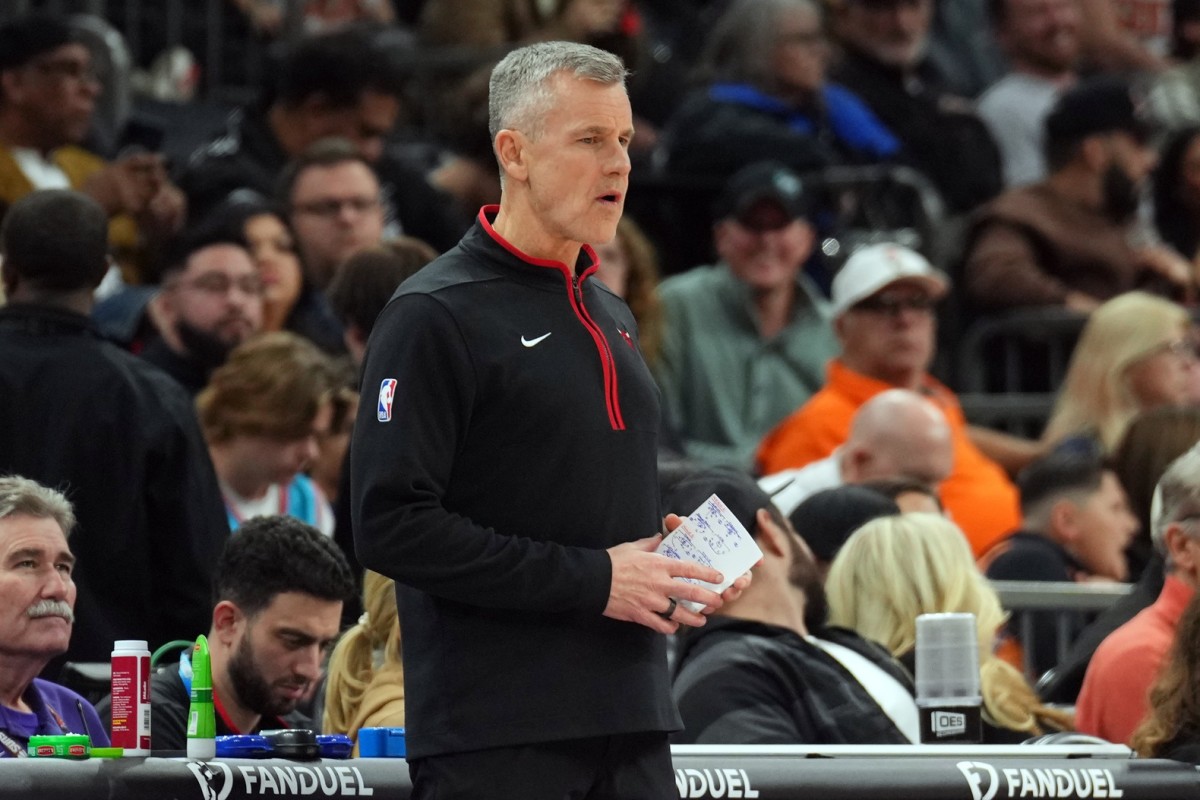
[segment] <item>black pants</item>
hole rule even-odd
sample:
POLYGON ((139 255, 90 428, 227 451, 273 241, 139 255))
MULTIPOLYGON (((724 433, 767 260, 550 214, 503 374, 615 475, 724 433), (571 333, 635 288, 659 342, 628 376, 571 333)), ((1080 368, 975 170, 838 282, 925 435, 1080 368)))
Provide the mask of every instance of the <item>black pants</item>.
POLYGON ((667 734, 657 732, 557 741, 427 757, 408 762, 415 800, 676 800, 679 795, 674 779, 667 734))

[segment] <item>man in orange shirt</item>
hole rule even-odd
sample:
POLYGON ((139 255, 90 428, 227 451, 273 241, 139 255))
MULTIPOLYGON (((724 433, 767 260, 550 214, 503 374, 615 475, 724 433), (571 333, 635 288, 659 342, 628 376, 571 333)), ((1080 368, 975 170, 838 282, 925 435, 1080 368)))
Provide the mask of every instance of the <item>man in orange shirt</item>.
POLYGON ((1096 735, 1116 743, 1126 744, 1148 711, 1148 695, 1173 642, 1179 620, 1200 582, 1200 449, 1194 447, 1170 465, 1158 484, 1152 516, 1152 540, 1156 549, 1165 559, 1167 575, 1157 600, 1103 639, 1090 661, 1076 705, 1076 727, 1081 732, 1096 735))
POLYGON ((859 407, 880 392, 897 387, 920 392, 941 408, 952 431, 954 469, 941 487, 942 501, 950 516, 965 531, 976 556, 1020 525, 1017 491, 1003 469, 978 448, 954 393, 927 373, 935 349, 935 304, 948 290, 948 278, 916 252, 895 244, 878 244, 861 250, 849 259, 834 279, 832 297, 835 330, 842 353, 828 365, 826 386, 766 436, 758 452, 758 467, 764 475, 803 465, 829 455, 847 439, 852 418, 859 407))

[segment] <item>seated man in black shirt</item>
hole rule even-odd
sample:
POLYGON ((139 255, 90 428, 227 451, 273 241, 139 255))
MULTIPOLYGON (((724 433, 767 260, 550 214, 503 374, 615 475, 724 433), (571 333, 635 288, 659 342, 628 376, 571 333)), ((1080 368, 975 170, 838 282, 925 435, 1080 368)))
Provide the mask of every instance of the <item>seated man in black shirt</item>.
MULTIPOLYGON (((331 539, 292 517, 274 516, 249 519, 227 543, 218 566, 209 641, 217 735, 252 733, 262 730, 310 725, 295 709, 309 696, 321 676, 325 657, 338 635, 343 602, 356 591, 353 577, 342 553, 331 539)), ((185 750, 190 683, 180 670, 172 668, 157 672, 151 679, 152 745, 155 750, 185 750)), ((110 697, 98 707, 102 719, 109 718, 110 697)))
POLYGON ((763 561, 754 568, 755 579, 742 596, 713 613, 705 627, 690 630, 681 640, 672 689, 685 728, 671 737, 676 744, 903 744, 918 741, 918 721, 910 676, 884 649, 848 630, 825 626, 825 595, 812 552, 753 479, 732 471, 715 469, 687 477, 667 493, 665 506, 678 513, 688 513, 715 492, 754 537, 763 552, 763 561))
MULTIPOLYGON (((981 557, 980 565, 989 579, 1000 580, 1073 582, 1126 580, 1129 571, 1125 551, 1140 525, 1129 508, 1127 497, 1116 475, 1097 455, 1055 451, 1024 469, 1018 479, 1023 520, 1022 529, 999 543, 981 557)), ((1033 653, 1023 654, 1037 676, 1057 664, 1057 637, 1055 613, 1033 611, 1034 629, 1033 653)), ((1020 629, 1020 616, 1015 614, 1009 625, 1014 632, 1020 629)), ((1076 624, 1074 634, 1082 627, 1076 624)))

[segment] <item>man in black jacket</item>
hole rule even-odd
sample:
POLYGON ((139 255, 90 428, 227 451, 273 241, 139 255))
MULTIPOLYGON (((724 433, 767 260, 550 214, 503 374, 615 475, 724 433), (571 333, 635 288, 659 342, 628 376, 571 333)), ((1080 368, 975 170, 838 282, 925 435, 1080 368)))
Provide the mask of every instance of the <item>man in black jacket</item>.
POLYGON ((919 741, 918 717, 910 675, 881 647, 850 631, 826 626, 824 590, 813 554, 762 490, 749 477, 732 471, 712 469, 688 477, 667 492, 667 506, 687 513, 715 492, 753 535, 765 555, 753 583, 740 598, 723 606, 704 628, 682 634, 673 688, 685 728, 671 738, 678 744, 905 744, 919 741))
MULTIPOLYGON (((490 78, 491 130, 504 186, 500 207, 485 207, 463 242, 405 282, 377 320, 368 345, 361 386, 378 404, 361 403, 351 448, 355 546, 363 565, 395 579, 403 631, 407 742, 415 798, 663 798, 676 795, 666 734, 680 725, 669 691, 664 634, 705 621, 681 601, 717 607, 722 596, 680 577, 719 583, 717 570, 655 554, 663 521, 655 488, 659 411, 655 385, 638 349, 636 324, 624 303, 592 277, 598 267, 592 244, 614 237, 628 184, 632 117, 620 59, 589 46, 552 42, 520 48, 501 61, 490 78)), ((746 577, 725 594, 736 597, 746 577)))
POLYGON ((153 645, 203 632, 208 626, 210 586, 222 544, 229 535, 221 498, 189 397, 166 373, 102 340, 88 319, 94 290, 106 272, 107 217, 97 203, 80 193, 47 189, 30 194, 11 206, 0 234, 3 255, 2 278, 10 303, 0 311, 0 474, 20 474, 50 487, 60 487, 75 506, 79 524, 71 544, 79 562, 74 578, 78 587, 77 620, 67 659, 77 661, 108 661, 114 639, 145 638, 153 645))
POLYGON ((400 112, 402 80, 390 54, 377 34, 357 27, 303 39, 286 53, 278 67, 277 76, 258 103, 232 114, 225 132, 193 153, 179 178, 179 186, 187 195, 191 219, 200 219, 238 188, 250 188, 265 196, 273 196, 276 184, 287 163, 321 140, 330 138, 347 139, 375 168, 382 186, 382 200, 388 227, 385 233, 412 235, 432 244, 440 252, 454 245, 467 225, 453 209, 453 201, 428 185, 421 171, 386 153, 386 143, 400 112))

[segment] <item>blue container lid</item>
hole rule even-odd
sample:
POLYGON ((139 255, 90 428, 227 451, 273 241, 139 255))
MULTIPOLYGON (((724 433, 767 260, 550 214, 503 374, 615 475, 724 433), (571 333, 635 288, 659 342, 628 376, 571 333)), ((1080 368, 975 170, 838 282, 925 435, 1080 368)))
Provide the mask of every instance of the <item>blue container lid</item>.
POLYGON ((268 739, 264 736, 256 734, 241 734, 216 736, 216 758, 266 758, 273 755, 273 749, 268 739))

